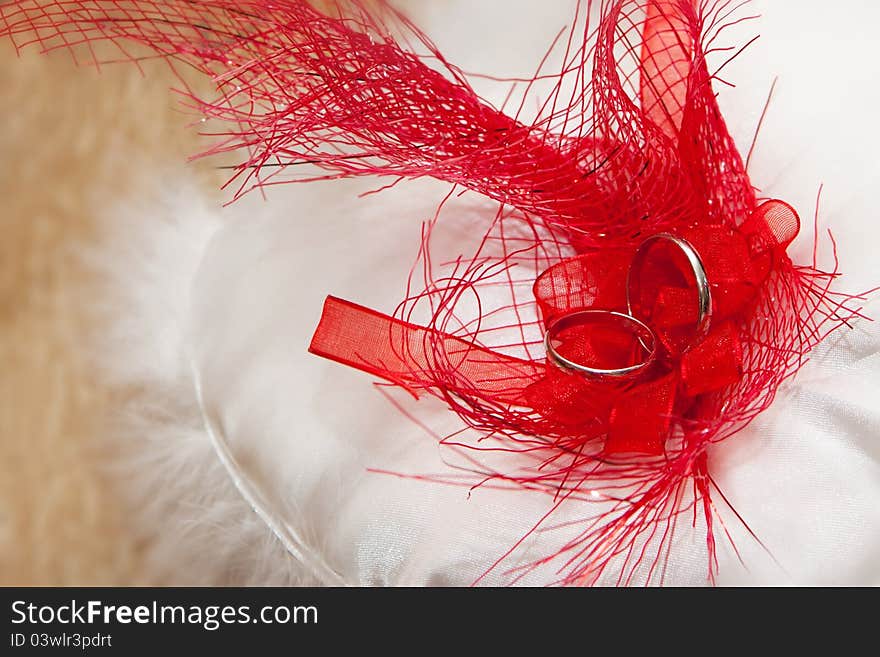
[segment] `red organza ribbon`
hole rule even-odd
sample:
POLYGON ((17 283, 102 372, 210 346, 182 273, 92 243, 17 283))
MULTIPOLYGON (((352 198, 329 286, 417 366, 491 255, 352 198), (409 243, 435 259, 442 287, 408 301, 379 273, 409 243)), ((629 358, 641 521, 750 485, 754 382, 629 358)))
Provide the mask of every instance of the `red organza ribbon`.
MULTIPOLYGON (((310 352, 370 373, 415 392, 435 385, 434 370, 442 369, 456 373, 459 385, 487 402, 531 408, 578 440, 606 437, 605 454, 636 453, 662 455, 675 408, 687 408, 703 393, 717 391, 737 382, 742 374, 742 352, 736 323, 769 273, 772 259, 785 250, 799 230, 799 220, 792 207, 774 199, 760 205, 739 231, 723 226, 702 226, 682 234, 701 255, 713 295, 713 328, 698 343, 682 349, 680 331, 691 329, 696 321, 691 302, 697 291, 687 284, 676 286, 664 282, 683 273, 675 261, 658 263, 659 268, 641 274, 649 278, 648 294, 656 300, 651 315, 667 356, 650 377, 633 383, 600 382, 544 363, 514 358, 434 329, 417 326, 334 297, 328 297, 310 347, 310 352)), ((534 294, 545 325, 556 317, 583 309, 627 310, 626 279, 632 252, 617 250, 586 254, 563 261, 541 274, 534 284, 534 294)), ((566 348, 577 358, 617 363, 627 345, 605 329, 585 329, 569 340, 566 348)))

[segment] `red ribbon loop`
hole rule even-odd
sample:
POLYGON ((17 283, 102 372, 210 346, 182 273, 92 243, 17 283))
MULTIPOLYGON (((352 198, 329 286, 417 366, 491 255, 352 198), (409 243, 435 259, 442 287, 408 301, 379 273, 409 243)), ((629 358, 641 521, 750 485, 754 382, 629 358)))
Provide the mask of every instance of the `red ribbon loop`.
MULTIPOLYGON (((509 408, 497 415, 500 424, 526 407, 544 418, 547 435, 576 442, 605 438, 604 452, 610 455, 629 453, 661 455, 675 423, 675 409, 689 408, 699 396, 718 392, 740 381, 743 370, 743 353, 736 319, 753 299, 768 273, 771 262, 794 238, 800 225, 796 213, 788 204, 773 200, 761 204, 738 229, 717 225, 692 228, 681 235, 699 252, 710 283, 713 301, 712 328, 696 343, 696 292, 692 275, 672 250, 643 267, 640 296, 651 300, 649 317, 640 317, 657 333, 664 353, 648 374, 637 380, 594 380, 544 363, 514 358, 433 329, 417 326, 329 296, 309 351, 384 378, 418 395, 421 390, 439 391, 509 408)), ((563 261, 540 274, 532 288, 545 325, 561 315, 587 309, 620 310, 627 309, 627 275, 633 251, 615 250, 585 254, 563 261)), ((577 362, 616 363, 631 349, 633 336, 616 333, 603 326, 586 326, 567 330, 561 348, 577 362)))

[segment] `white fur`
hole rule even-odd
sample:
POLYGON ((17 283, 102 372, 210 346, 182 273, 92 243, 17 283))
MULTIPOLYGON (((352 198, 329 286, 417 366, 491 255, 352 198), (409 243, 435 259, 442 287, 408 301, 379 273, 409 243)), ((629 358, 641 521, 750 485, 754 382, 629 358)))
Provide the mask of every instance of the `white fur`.
POLYGON ((103 244, 88 255, 98 279, 104 283, 95 304, 104 330, 96 334, 91 348, 103 377, 127 399, 121 411, 109 421, 110 452, 122 456, 109 463, 132 514, 133 527, 143 536, 153 579, 178 585, 261 584, 290 584, 304 581, 280 546, 236 490, 207 437, 195 397, 184 341, 190 302, 190 284, 207 244, 225 220, 216 198, 207 197, 189 173, 181 168, 174 173, 156 177, 137 202, 131 201, 106 213, 103 244))

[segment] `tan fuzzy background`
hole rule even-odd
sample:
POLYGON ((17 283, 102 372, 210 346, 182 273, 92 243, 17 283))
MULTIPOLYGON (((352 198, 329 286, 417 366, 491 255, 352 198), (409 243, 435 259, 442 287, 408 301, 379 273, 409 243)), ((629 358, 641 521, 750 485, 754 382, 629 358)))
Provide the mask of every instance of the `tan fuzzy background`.
POLYGON ((101 239, 96 207, 136 194, 146 161, 157 165, 183 159, 197 150, 197 139, 168 90, 171 74, 159 64, 142 77, 133 66, 111 66, 100 71, 74 65, 65 52, 44 56, 32 49, 17 57, 10 43, 0 42, 0 262, 0 585, 119 585, 151 583, 140 562, 141 549, 124 523, 124 514, 106 466, 106 442, 99 439, 103 426, 119 402, 95 380, 84 345, 95 336, 89 313, 94 304, 94 282, 81 254, 101 239), (126 152, 137 152, 137 158, 127 159, 126 152))

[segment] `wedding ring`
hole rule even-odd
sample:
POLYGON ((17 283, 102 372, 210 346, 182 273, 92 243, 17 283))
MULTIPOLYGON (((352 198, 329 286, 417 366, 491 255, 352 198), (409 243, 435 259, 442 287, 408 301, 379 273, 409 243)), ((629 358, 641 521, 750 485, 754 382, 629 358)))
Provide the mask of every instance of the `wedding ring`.
POLYGON ((544 339, 547 355, 557 366, 597 378, 626 378, 636 375, 648 367, 655 359, 657 341, 653 331, 641 321, 627 314, 613 311, 593 309, 573 312, 556 318, 548 325, 544 339), (572 361, 559 353, 553 343, 564 330, 593 323, 603 323, 615 323, 633 336, 635 342, 645 353, 644 359, 634 364, 622 367, 609 369, 594 367, 572 361))
POLYGON ((634 305, 635 287, 638 283, 639 276, 646 257, 652 246, 661 241, 667 241, 678 247, 686 257, 695 277, 698 302, 697 335, 695 341, 703 336, 708 332, 711 321, 712 308, 711 291, 705 268, 699 255, 693 246, 685 240, 667 233, 661 233, 652 236, 643 241, 636 251, 627 274, 626 288, 627 308, 630 315, 634 316, 634 305))

